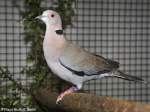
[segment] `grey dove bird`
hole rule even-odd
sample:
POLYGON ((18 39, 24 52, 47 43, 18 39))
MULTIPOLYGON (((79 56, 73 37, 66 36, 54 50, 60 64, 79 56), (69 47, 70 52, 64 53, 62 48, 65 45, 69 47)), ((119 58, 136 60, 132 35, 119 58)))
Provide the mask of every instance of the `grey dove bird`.
POLYGON ((135 76, 131 76, 126 74, 119 70, 119 63, 115 61, 108 59, 98 55, 93 54, 76 45, 71 43, 64 38, 63 32, 61 19, 59 14, 56 12, 52 10, 47 10, 43 12, 43 14, 35 18, 42 20, 46 25, 46 30, 44 39, 43 44, 44 55, 47 63, 50 69, 57 75, 64 80, 70 82, 75 85, 74 86, 61 93, 58 97, 56 103, 57 103, 62 100, 64 96, 77 91, 81 89, 83 85, 83 83, 89 80, 95 79, 99 79, 105 77, 116 77, 124 79, 131 81, 147 83, 147 82, 142 79, 135 76))

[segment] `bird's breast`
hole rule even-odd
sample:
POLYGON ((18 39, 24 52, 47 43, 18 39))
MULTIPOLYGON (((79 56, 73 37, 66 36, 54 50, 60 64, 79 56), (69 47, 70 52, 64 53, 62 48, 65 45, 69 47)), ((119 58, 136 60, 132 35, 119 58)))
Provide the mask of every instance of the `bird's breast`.
POLYGON ((46 59, 54 61, 58 59, 60 56, 63 50, 65 41, 64 39, 57 37, 54 36, 56 35, 52 36, 48 36, 50 37, 46 36, 43 43, 43 45, 44 55, 46 59))
POLYGON ((44 43, 43 46, 44 55, 46 60, 48 61, 52 60, 50 61, 54 61, 58 60, 59 56, 60 58, 61 53, 61 49, 53 43, 49 44, 50 43, 44 43))
POLYGON ((43 45, 43 49, 45 58, 47 62, 52 61, 54 61, 58 59, 58 54, 54 48, 53 49, 49 46, 47 45, 43 45))
POLYGON ((80 77, 74 74, 70 71, 62 66, 59 62, 55 61, 57 62, 52 62, 48 64, 52 71, 62 79, 72 83, 76 85, 82 85, 83 79, 83 77, 80 77))

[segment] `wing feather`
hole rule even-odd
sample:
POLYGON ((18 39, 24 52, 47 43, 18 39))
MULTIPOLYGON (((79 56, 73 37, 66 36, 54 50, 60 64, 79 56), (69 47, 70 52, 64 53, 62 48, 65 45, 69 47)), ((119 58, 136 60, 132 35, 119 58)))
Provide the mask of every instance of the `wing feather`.
POLYGON ((109 59, 105 59, 104 57, 92 54, 93 53, 90 53, 83 49, 79 47, 69 43, 69 44, 66 45, 63 51, 61 56, 60 56, 59 60, 61 64, 62 65, 69 70, 80 76, 88 75, 89 76, 93 75, 97 75, 105 73, 110 72, 113 70, 117 69, 119 67, 119 63, 115 61, 113 61, 109 59))

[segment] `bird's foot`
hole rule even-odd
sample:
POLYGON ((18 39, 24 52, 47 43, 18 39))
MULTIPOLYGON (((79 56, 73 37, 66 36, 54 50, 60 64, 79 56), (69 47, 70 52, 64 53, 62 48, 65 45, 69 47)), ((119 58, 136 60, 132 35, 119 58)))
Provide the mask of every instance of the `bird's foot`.
POLYGON ((56 104, 58 104, 63 98, 63 97, 67 95, 75 92, 79 90, 78 88, 73 86, 73 87, 70 88, 63 92, 57 97, 56 104))

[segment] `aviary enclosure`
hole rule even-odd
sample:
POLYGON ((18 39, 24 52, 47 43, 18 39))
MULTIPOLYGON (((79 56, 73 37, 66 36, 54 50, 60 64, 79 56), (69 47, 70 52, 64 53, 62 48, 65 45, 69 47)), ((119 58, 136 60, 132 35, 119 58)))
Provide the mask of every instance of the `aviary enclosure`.
MULTIPOLYGON (((89 51, 120 62, 120 69, 129 74, 141 77, 147 81, 150 81, 150 0, 1 0, 0 3, 0 111, 11 111, 8 109, 17 108, 23 109, 27 107, 33 111, 43 112, 47 110, 39 105, 32 96, 34 94, 30 94, 30 90, 36 90, 40 87, 45 88, 51 88, 52 91, 59 92, 67 88, 69 84, 56 77, 48 68, 43 57, 42 45, 43 37, 45 29, 45 25, 34 19, 36 16, 41 14, 45 9, 52 9, 58 11, 61 15, 66 38, 71 41, 81 46, 89 51)), ((110 96, 116 98, 124 99, 146 103, 150 103, 150 91, 149 87, 144 85, 145 84, 131 82, 116 78, 102 78, 104 79, 90 81, 84 84, 83 92, 93 94, 99 96, 110 96)), ((25 111, 29 111, 26 108, 25 111)))

